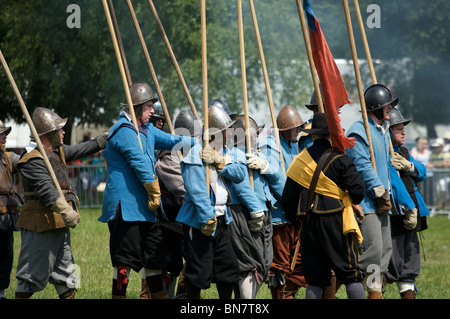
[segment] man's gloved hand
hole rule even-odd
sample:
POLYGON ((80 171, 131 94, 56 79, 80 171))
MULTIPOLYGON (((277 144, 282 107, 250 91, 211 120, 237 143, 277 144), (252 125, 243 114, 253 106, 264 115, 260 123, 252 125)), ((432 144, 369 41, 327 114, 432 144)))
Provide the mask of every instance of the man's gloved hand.
POLYGON ((201 230, 203 234, 203 235, 207 236, 211 236, 214 232, 216 228, 217 223, 217 219, 214 215, 214 218, 208 220, 201 230))
POLYGON ((145 183, 143 184, 148 194, 149 198, 148 202, 147 202, 149 210, 155 211, 160 207, 161 191, 160 193, 159 181, 157 176, 155 180, 155 181, 151 183, 145 183))
POLYGON ((417 225, 417 208, 413 208, 412 210, 408 210, 405 215, 405 219, 403 221, 405 228, 409 230, 413 230, 417 225))
POLYGON ((106 147, 107 135, 108 137, 109 132, 106 132, 96 137, 96 140, 99 146, 103 151, 106 147))
POLYGON ((385 189, 384 188, 384 192, 382 195, 375 198, 376 209, 376 213, 380 215, 387 215, 391 208, 392 208, 391 203, 389 197, 388 191, 385 189))
POLYGON ((76 227, 80 220, 80 216, 79 215, 66 201, 64 197, 65 196, 60 196, 56 201, 56 202, 52 204, 51 209, 62 216, 64 223, 67 227, 74 228, 76 227))
POLYGON ((248 221, 249 227, 249 229, 253 232, 254 232, 258 233, 261 229, 263 225, 264 216, 265 212, 262 210, 255 212, 250 212, 250 218, 252 218, 248 221))
POLYGON ((247 153, 246 156, 248 158, 247 161, 248 168, 253 169, 264 170, 267 168, 268 164, 268 162, 262 159, 256 155, 251 153, 247 153))
POLYGON ((362 206, 358 205, 352 204, 352 207, 355 214, 359 222, 362 222, 365 218, 365 217, 362 206))
POLYGON ((394 168, 394 169, 399 170, 406 171, 406 172, 410 171, 413 167, 413 163, 409 161, 398 153, 394 153, 390 160, 391 163, 394 168))
POLYGON ((208 164, 211 164, 217 167, 218 171, 222 170, 224 166, 230 162, 227 158, 226 156, 221 156, 213 149, 208 145, 202 149, 201 153, 201 157, 204 162, 208 164))

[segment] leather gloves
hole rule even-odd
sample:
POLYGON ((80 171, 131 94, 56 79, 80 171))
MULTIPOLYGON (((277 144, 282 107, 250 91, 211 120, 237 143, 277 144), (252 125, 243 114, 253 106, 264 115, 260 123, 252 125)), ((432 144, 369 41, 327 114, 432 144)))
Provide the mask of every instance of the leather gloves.
POLYGON ((357 217, 358 221, 361 222, 365 219, 365 214, 364 216, 363 208, 359 205, 352 204, 352 207, 356 217, 357 217))
POLYGON ((75 211, 66 201, 64 197, 65 196, 60 196, 56 201, 56 202, 52 204, 51 209, 55 212, 61 215, 66 226, 71 228, 75 228, 78 223, 80 219, 79 213, 75 211))
MULTIPOLYGON (((387 215, 391 208, 392 208, 388 192, 385 188, 384 191, 380 196, 379 191, 378 189, 376 192, 374 188, 374 190, 377 197, 374 199, 376 206, 376 213, 380 215, 387 215)), ((378 187, 382 187, 384 186, 380 186, 378 187)))
POLYGON ((153 211, 157 210, 160 206, 160 204, 161 194, 159 184, 158 177, 156 177, 155 181, 151 183, 145 183, 143 184, 148 194, 149 198, 148 203, 147 201, 148 207, 149 209, 153 211))
POLYGON ((398 153, 394 153, 390 160, 390 161, 392 165, 396 170, 400 170, 408 172, 409 171, 413 169, 414 169, 414 167, 413 163, 412 163, 398 153))
POLYGON ((217 219, 214 215, 214 218, 208 220, 201 230, 203 234, 203 235, 207 236, 211 236, 214 232, 216 228, 217 223, 217 219))
POLYGON ((417 225, 417 208, 413 208, 412 210, 408 210, 405 215, 405 219, 403 221, 405 228, 409 230, 413 230, 417 225))
POLYGON ((264 216, 265 212, 262 210, 255 212, 250 212, 250 218, 252 218, 248 221, 249 227, 249 229, 253 232, 254 232, 258 233, 261 229, 263 225, 264 216))
POLYGON ((110 132, 105 132, 105 133, 96 137, 96 140, 100 148, 103 150, 106 148, 106 143, 107 137, 109 133, 110 132))
POLYGON ((201 157, 204 162, 208 164, 212 164, 212 165, 216 166, 219 172, 223 169, 224 166, 230 162, 232 162, 226 157, 228 156, 222 156, 220 155, 213 149, 208 145, 201 150, 201 157))
POLYGON ((256 155, 251 153, 247 153, 246 156, 248 158, 247 161, 248 168, 253 169, 264 170, 267 168, 268 164, 268 162, 262 159, 256 155))

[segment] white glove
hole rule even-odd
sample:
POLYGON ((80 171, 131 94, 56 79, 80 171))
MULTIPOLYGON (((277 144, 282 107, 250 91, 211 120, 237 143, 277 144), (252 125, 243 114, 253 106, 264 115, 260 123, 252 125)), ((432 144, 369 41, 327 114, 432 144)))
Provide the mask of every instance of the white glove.
POLYGON ((263 225, 264 215, 264 211, 262 210, 255 212, 250 212, 250 218, 251 218, 248 223, 249 223, 249 229, 253 232, 254 232, 258 233, 261 229, 263 225))
POLYGON ((394 153, 390 160, 391 163, 393 167, 397 170, 402 170, 407 172, 410 171, 413 166, 413 164, 405 158, 399 154, 398 153, 394 153))
POLYGON ((75 228, 79 221, 80 217, 78 213, 67 203, 64 197, 65 196, 60 196, 56 201, 51 207, 51 209, 57 213, 61 214, 65 225, 71 228, 75 228))
POLYGON ((408 210, 405 215, 405 218, 403 222, 406 229, 411 230, 413 230, 417 225, 417 208, 413 208, 412 210, 408 210))
POLYGON ((267 168, 268 164, 268 162, 262 159, 256 155, 251 153, 247 153, 246 155, 248 159, 247 160, 247 164, 250 169, 253 169, 264 170, 267 168))

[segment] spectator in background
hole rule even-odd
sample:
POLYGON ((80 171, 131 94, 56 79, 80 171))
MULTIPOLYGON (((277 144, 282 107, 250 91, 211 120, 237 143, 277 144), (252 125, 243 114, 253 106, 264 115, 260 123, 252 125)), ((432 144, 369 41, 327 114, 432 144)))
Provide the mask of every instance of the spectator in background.
POLYGON ((432 168, 432 164, 428 161, 431 155, 431 151, 428 147, 428 139, 426 138, 417 138, 416 140, 416 144, 411 150, 411 154, 415 159, 417 161, 423 164, 428 168, 432 168))
MULTIPOLYGON (((430 157, 430 162, 433 166, 433 168, 441 169, 450 167, 450 152, 449 147, 446 147, 445 142, 443 138, 437 138, 431 143, 432 153, 430 157)), ((450 176, 443 175, 438 180, 439 202, 437 207, 443 209, 450 204, 449 196, 450 176)))

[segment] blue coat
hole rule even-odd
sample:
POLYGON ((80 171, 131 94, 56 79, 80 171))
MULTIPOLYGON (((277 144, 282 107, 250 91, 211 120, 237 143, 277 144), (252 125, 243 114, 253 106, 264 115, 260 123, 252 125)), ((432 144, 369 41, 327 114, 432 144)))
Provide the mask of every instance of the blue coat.
MULTIPOLYGON (((206 176, 204 163, 202 162, 200 154, 202 147, 201 143, 197 143, 181 161, 181 169, 185 190, 186 188, 185 200, 177 216, 176 221, 200 230, 205 226, 207 221, 215 216, 215 208, 214 210, 215 198, 214 193, 211 187, 206 185, 206 176)), ((223 178, 226 184, 229 182, 239 183, 243 181, 245 177, 246 169, 242 164, 233 162, 225 166, 218 175, 218 178, 223 178)), ((228 225, 232 220, 231 214, 227 206, 226 220, 228 225)))
MULTIPOLYGON (((285 173, 282 170, 279 150, 273 133, 260 141, 258 155, 267 160, 271 167, 272 173, 265 175, 269 184, 269 187, 277 203, 275 209, 271 210, 273 224, 287 223, 288 221, 281 206, 283 189, 286 181, 285 173)), ((298 144, 286 141, 286 140, 280 137, 280 141, 282 152, 285 171, 288 169, 293 159, 298 153, 298 144)))
POLYGON ((233 183, 227 179, 226 182, 227 187, 230 192, 232 200, 232 204, 243 204, 250 212, 254 212, 262 210, 267 211, 265 191, 264 186, 264 182, 258 170, 252 170, 254 185, 254 189, 252 189, 249 178, 248 168, 246 162, 246 154, 240 149, 236 147, 231 150, 231 152, 233 161, 242 165, 245 175, 244 180, 239 183, 233 183))
MULTIPOLYGON (((413 181, 414 187, 414 191, 418 205, 417 209, 421 217, 429 216, 429 211, 423 198, 418 189, 417 184, 421 182, 426 178, 427 174, 425 165, 415 160, 408 150, 409 157, 409 161, 413 163, 417 171, 417 176, 410 175, 413 181)), ((397 145, 393 145, 394 151, 400 154, 400 147, 397 145)), ((398 202, 400 197, 403 199, 404 195, 396 196, 394 191, 394 198, 396 198, 398 202)), ((398 176, 397 172, 395 176, 398 176)), ((413 207, 415 206, 413 201, 413 207)), ((390 167, 394 170, 392 166, 390 167)), ((402 185, 404 185, 403 183, 402 181, 402 185)), ((394 187, 394 181, 393 184, 394 187)))
POLYGON ((370 158, 368 142, 362 119, 354 123, 347 132, 347 136, 356 138, 356 145, 352 148, 346 150, 347 155, 351 157, 362 180, 365 184, 367 190, 366 195, 361 203, 364 213, 373 213, 377 210, 374 199, 375 195, 373 188, 382 185, 391 193, 391 185, 389 173, 389 157, 390 137, 388 129, 383 133, 381 129, 376 127, 373 119, 369 117, 369 126, 377 172, 373 168, 370 158))
POLYGON ((141 149, 135 128, 125 116, 121 115, 115 124, 110 130, 107 140, 106 149, 102 152, 102 156, 106 159, 108 176, 107 178, 102 207, 102 214, 98 220, 102 222, 109 222, 115 215, 117 206, 120 202, 121 208, 122 216, 125 221, 143 221, 156 222, 156 212, 149 209, 147 205, 148 195, 142 183, 150 183, 155 181, 156 176, 154 167, 156 159, 154 155, 156 149, 170 150, 177 144, 181 142, 184 146, 189 146, 195 144, 195 139, 190 137, 185 137, 168 134, 154 127, 153 124, 148 124, 140 130, 140 137, 142 145, 141 149))

